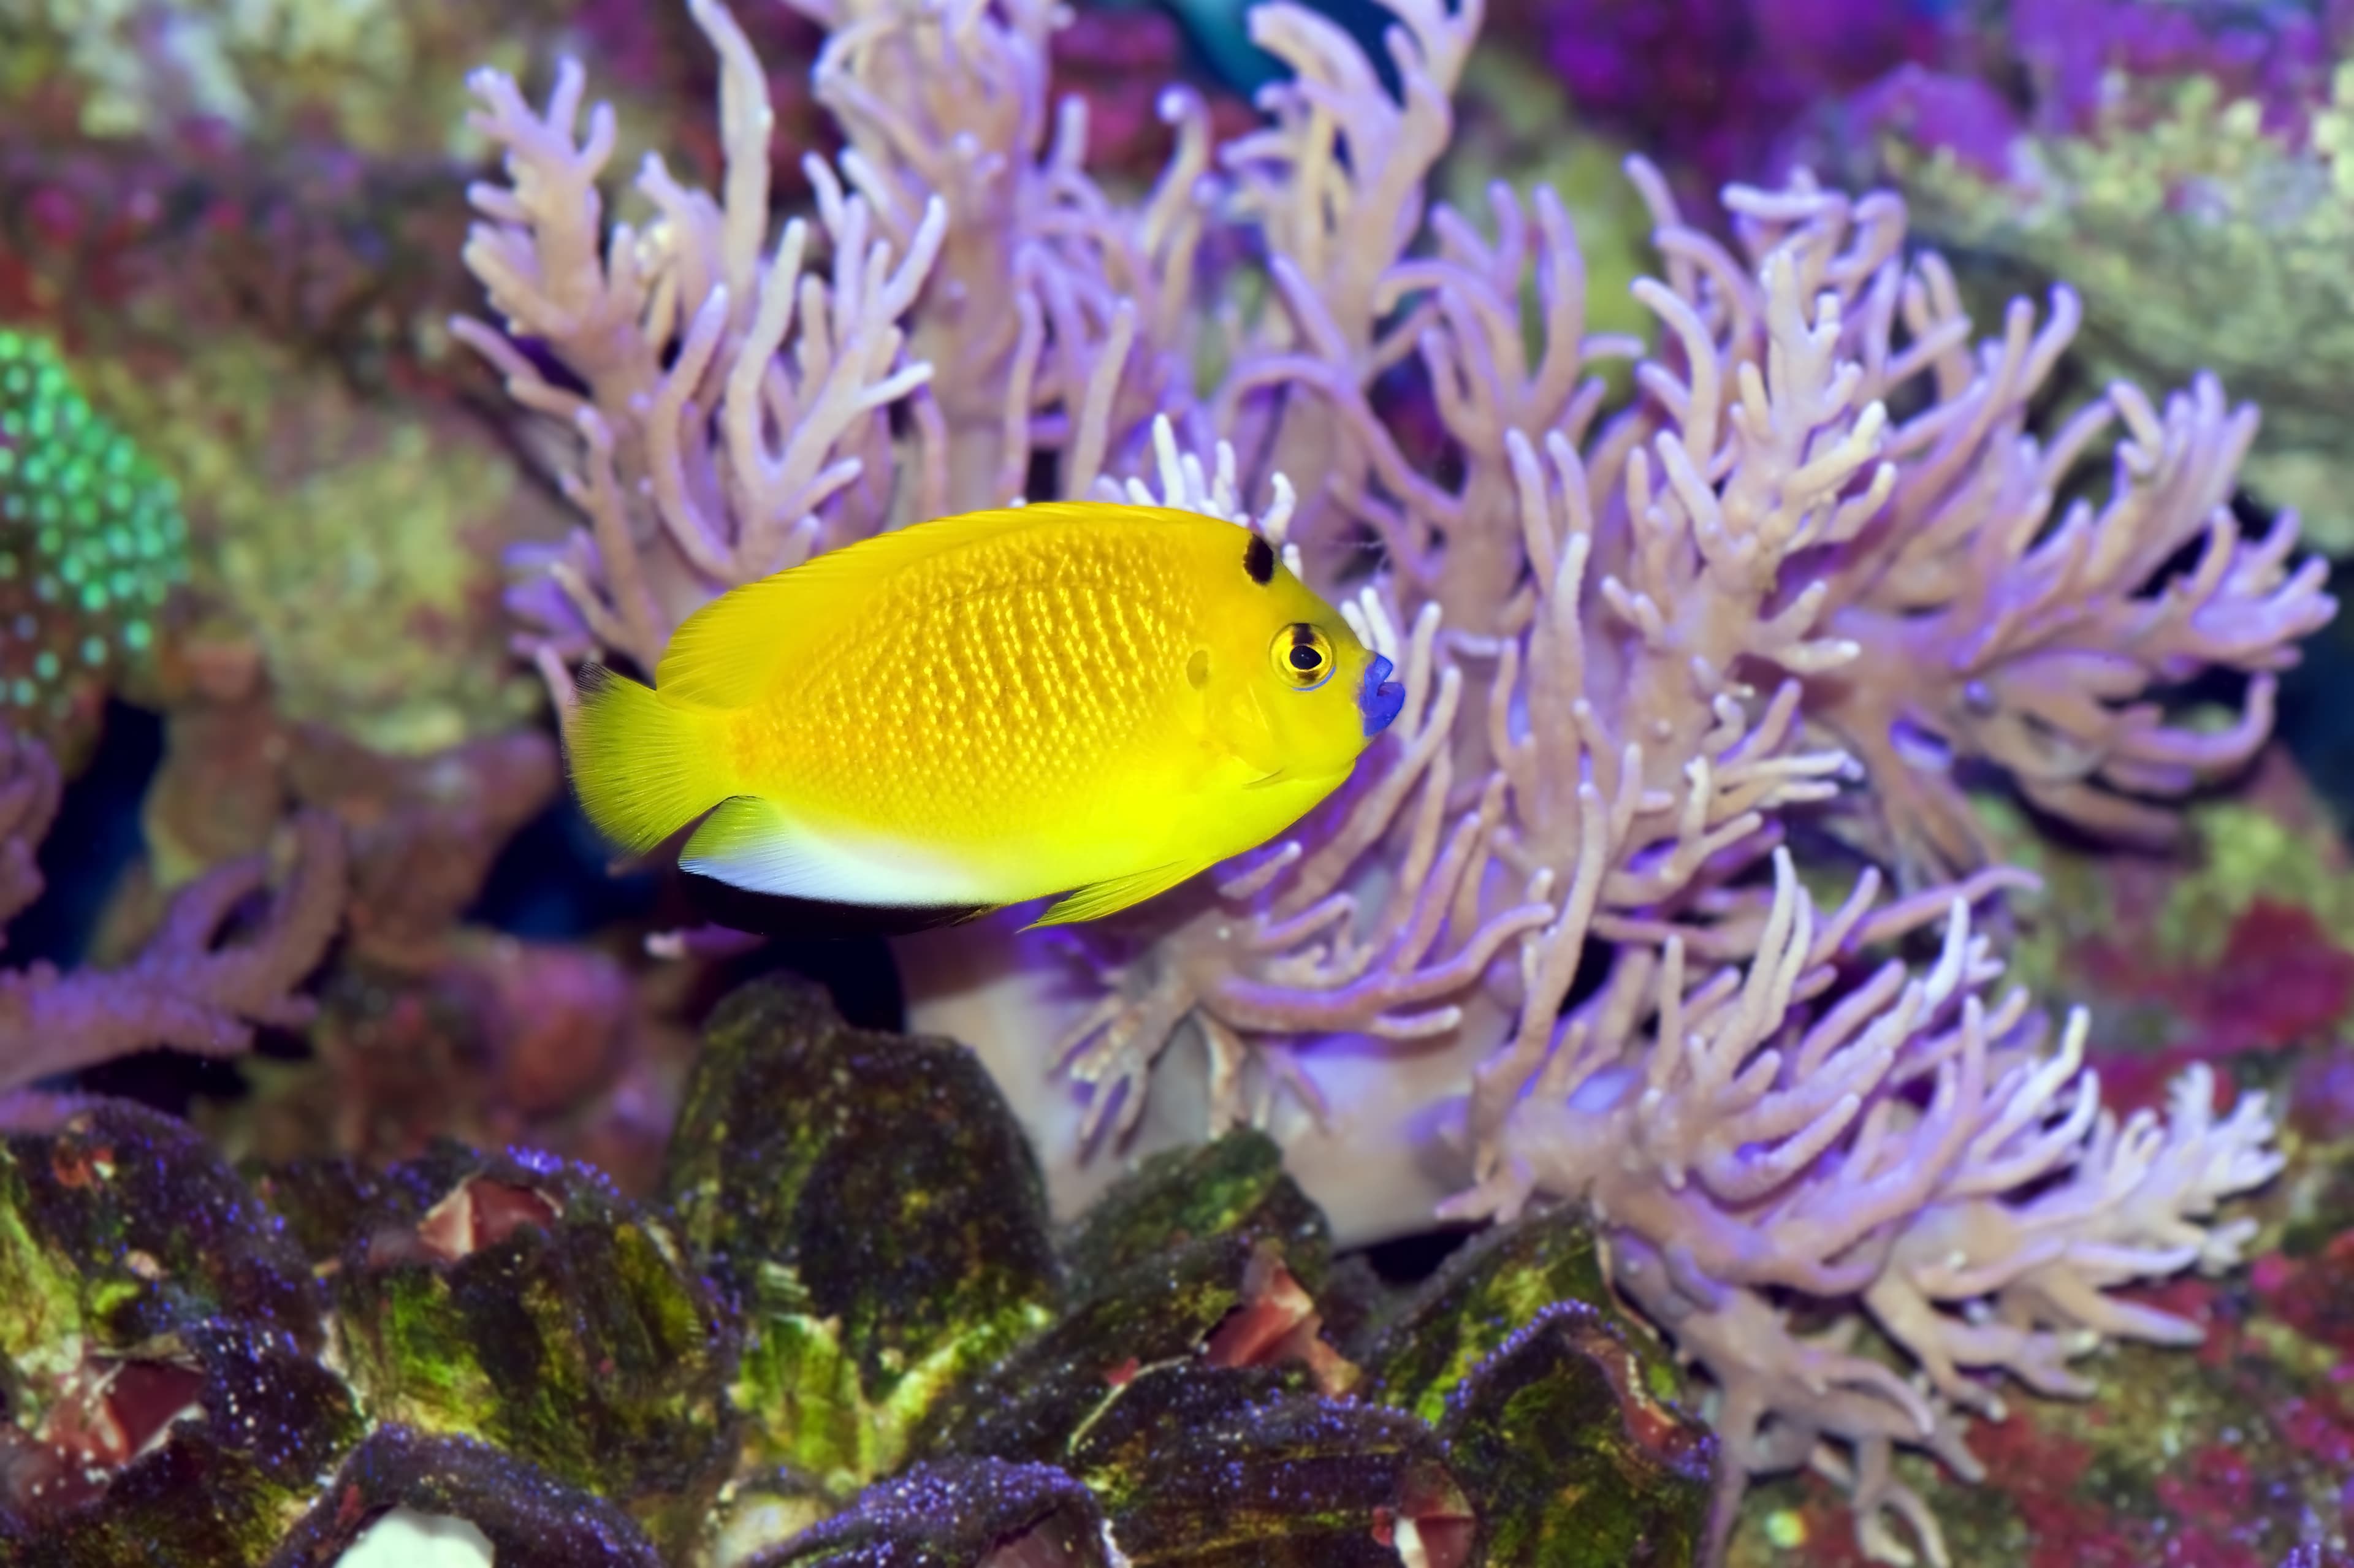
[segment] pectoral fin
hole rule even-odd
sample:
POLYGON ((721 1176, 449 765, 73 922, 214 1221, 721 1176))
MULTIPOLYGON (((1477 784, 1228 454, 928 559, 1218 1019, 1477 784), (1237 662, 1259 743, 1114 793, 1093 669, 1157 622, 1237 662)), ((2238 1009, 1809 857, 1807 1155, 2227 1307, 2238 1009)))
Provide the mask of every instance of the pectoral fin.
POLYGON ((1214 863, 1179 861, 1120 877, 1108 879, 1076 889, 1046 910, 1028 929, 1099 918, 1133 906, 1168 890, 1202 871, 1214 863))

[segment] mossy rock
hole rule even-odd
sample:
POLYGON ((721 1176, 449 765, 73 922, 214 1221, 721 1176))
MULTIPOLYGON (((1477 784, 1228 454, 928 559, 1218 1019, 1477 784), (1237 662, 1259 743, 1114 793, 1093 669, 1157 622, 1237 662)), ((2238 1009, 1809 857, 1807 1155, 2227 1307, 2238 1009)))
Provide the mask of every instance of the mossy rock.
POLYGON ((1331 1236, 1323 1215, 1282 1168, 1281 1151, 1271 1139, 1256 1129, 1242 1129, 1204 1144, 1157 1153, 1107 1192, 1073 1227, 1062 1249, 1075 1294, 1084 1298, 1096 1292, 1114 1275, 1196 1238, 1235 1234, 1278 1240, 1293 1275, 1311 1291, 1321 1291, 1330 1264, 1331 1236))
POLYGON ((900 1463, 909 1433, 946 1390, 982 1370, 1050 1320, 1059 1284, 1038 1165, 1001 1093, 972 1054, 952 1042, 854 1030, 819 988, 768 979, 735 991, 716 1012, 675 1130, 662 1183, 692 1257, 732 1292, 745 1314, 747 1348, 736 1401, 750 1418, 756 1454, 827 1478, 845 1494, 900 1463))
POLYGON ((86 1361, 66 1411, 54 1411, 42 1436, 0 1424, 0 1562, 28 1568, 242 1568, 260 1561, 280 1539, 289 1515, 305 1506, 322 1476, 361 1437, 362 1421, 344 1383, 281 1332, 217 1323, 160 1337, 120 1355, 86 1361))
POLYGON ((351 1455, 316 1505, 289 1531, 266 1568, 329 1568, 385 1515, 397 1509, 467 1521, 489 1542, 498 1568, 664 1568, 665 1560, 628 1515, 607 1499, 567 1486, 535 1467, 487 1444, 454 1435, 428 1435, 398 1425, 380 1429, 351 1455))
POLYGON ((980 1568, 984 1563, 1004 1568, 1034 1563, 1044 1568, 1112 1568, 1102 1514, 1086 1487, 1051 1467, 972 1459, 914 1467, 897 1478, 865 1489, 841 1514, 778 1548, 758 1554, 746 1568, 980 1568))
POLYGON ((300 1249, 211 1146, 185 1123, 127 1103, 95 1099, 67 1103, 53 1126, 0 1138, 0 1356, 20 1370, 39 1366, 70 1338, 100 1349, 122 1350, 195 1325, 223 1321, 283 1332, 307 1352, 321 1344, 321 1297, 300 1249))
POLYGON ((427 1431, 489 1439, 547 1472, 557 1481, 620 1503, 668 1551, 692 1540, 735 1460, 737 1422, 726 1399, 738 1350, 733 1321, 661 1220, 623 1201, 598 1173, 537 1156, 487 1156, 449 1145, 392 1171, 333 1276, 339 1354, 374 1415, 427 1431))
POLYGON ((1398 1530, 1409 1527, 1430 1551, 1427 1561, 1459 1564, 1471 1520, 1438 1439, 1425 1425, 1402 1413, 1301 1392, 1280 1371, 1173 1365, 1146 1371, 1129 1382, 1074 1442, 1068 1466, 1098 1497, 1122 1550, 1133 1563, 1193 1568, 1396 1568, 1398 1530))
POLYGON ((1635 1330, 1628 1343, 1647 1347, 1637 1361, 1640 1376, 1654 1396, 1673 1399, 1681 1383, 1664 1351, 1619 1312, 1605 1273, 1599 1241, 1583 1210, 1565 1205, 1539 1210, 1483 1234, 1453 1254, 1415 1294, 1377 1324, 1354 1355, 1367 1369, 1366 1397, 1413 1412, 1435 1427, 1447 1418, 1448 1399, 1471 1373, 1520 1330, 1558 1301, 1579 1301, 1623 1328, 1635 1330))
POLYGON ((509 1567, 637 1568, 711 1560, 764 1568, 1157 1564, 1159 1568, 1487 1568, 1689 1565, 1702 1537, 1714 1445, 1678 1406, 1671 1366, 1610 1299, 1596 1234, 1575 1210, 1543 1211, 1473 1241, 1411 1296, 1385 1300, 1359 1261, 1334 1266, 1323 1219, 1283 1173, 1273 1145, 1249 1132, 1146 1162, 1055 1246, 1034 1158, 993 1084, 960 1045, 851 1029, 813 987, 766 980, 722 1002, 674 1134, 662 1210, 631 1204, 599 1173, 523 1150, 484 1155, 451 1143, 380 1172, 335 1160, 253 1169, 251 1191, 187 1128, 135 1108, 81 1102, 0 1144, 0 1329, 8 1336, 0 1428, 0 1561, 64 1568, 325 1567, 393 1512, 466 1520, 509 1567), (111 1467, 66 1465, 58 1434, 112 1434, 111 1467), (1342 1342, 1324 1325, 1333 1301, 1358 1329, 1342 1342))
POLYGON ((1479 1560, 1490 1564, 1546 1564, 1550 1568, 1668 1568, 1699 1560, 1718 1446, 1712 1434, 1691 1415, 1659 1399, 1647 1385, 1643 1358, 1618 1325, 1585 1303, 1563 1300, 1508 1339, 1453 1393, 1438 1433, 1479 1522, 1479 1560))
POLYGON ((1071 1437, 1142 1369, 1195 1359, 1218 1326, 1245 1303, 1255 1263, 1263 1268, 1282 1256, 1279 1249, 1237 1234, 1195 1239, 1136 1262, 990 1371, 946 1397, 915 1446, 917 1453, 934 1456, 960 1454, 1065 1463, 1071 1437))

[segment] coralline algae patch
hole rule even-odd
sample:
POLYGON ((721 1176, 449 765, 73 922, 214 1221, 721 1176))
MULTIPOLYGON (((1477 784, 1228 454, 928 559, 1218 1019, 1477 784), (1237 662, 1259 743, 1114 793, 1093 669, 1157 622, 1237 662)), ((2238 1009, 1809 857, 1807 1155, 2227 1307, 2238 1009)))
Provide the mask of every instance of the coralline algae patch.
POLYGON ((153 647, 157 610, 186 571, 186 530, 175 485, 154 468, 127 437, 94 411, 77 388, 53 346, 42 338, 0 328, 0 718, 72 750, 84 740, 113 672, 153 647))

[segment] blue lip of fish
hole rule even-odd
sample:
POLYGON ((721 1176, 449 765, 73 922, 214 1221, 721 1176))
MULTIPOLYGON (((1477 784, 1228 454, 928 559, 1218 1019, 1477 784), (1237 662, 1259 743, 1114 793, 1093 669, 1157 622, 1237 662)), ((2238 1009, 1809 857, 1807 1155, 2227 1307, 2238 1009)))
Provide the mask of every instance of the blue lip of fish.
POLYGON ((1402 683, 1389 679, 1394 668, 1391 661, 1376 653, 1365 672, 1358 699, 1365 736, 1369 737, 1378 735, 1394 720, 1403 706, 1405 694, 1402 683))

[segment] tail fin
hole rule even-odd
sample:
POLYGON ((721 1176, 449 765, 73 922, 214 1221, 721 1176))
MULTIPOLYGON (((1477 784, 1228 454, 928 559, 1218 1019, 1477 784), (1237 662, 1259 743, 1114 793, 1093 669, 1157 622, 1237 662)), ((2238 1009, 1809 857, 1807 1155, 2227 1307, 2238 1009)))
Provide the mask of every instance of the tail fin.
POLYGON ((567 736, 567 764, 576 792, 591 821, 607 838, 631 853, 647 851, 733 793, 716 751, 716 712, 663 701, 652 688, 593 663, 582 669, 576 683, 579 701, 567 736))

